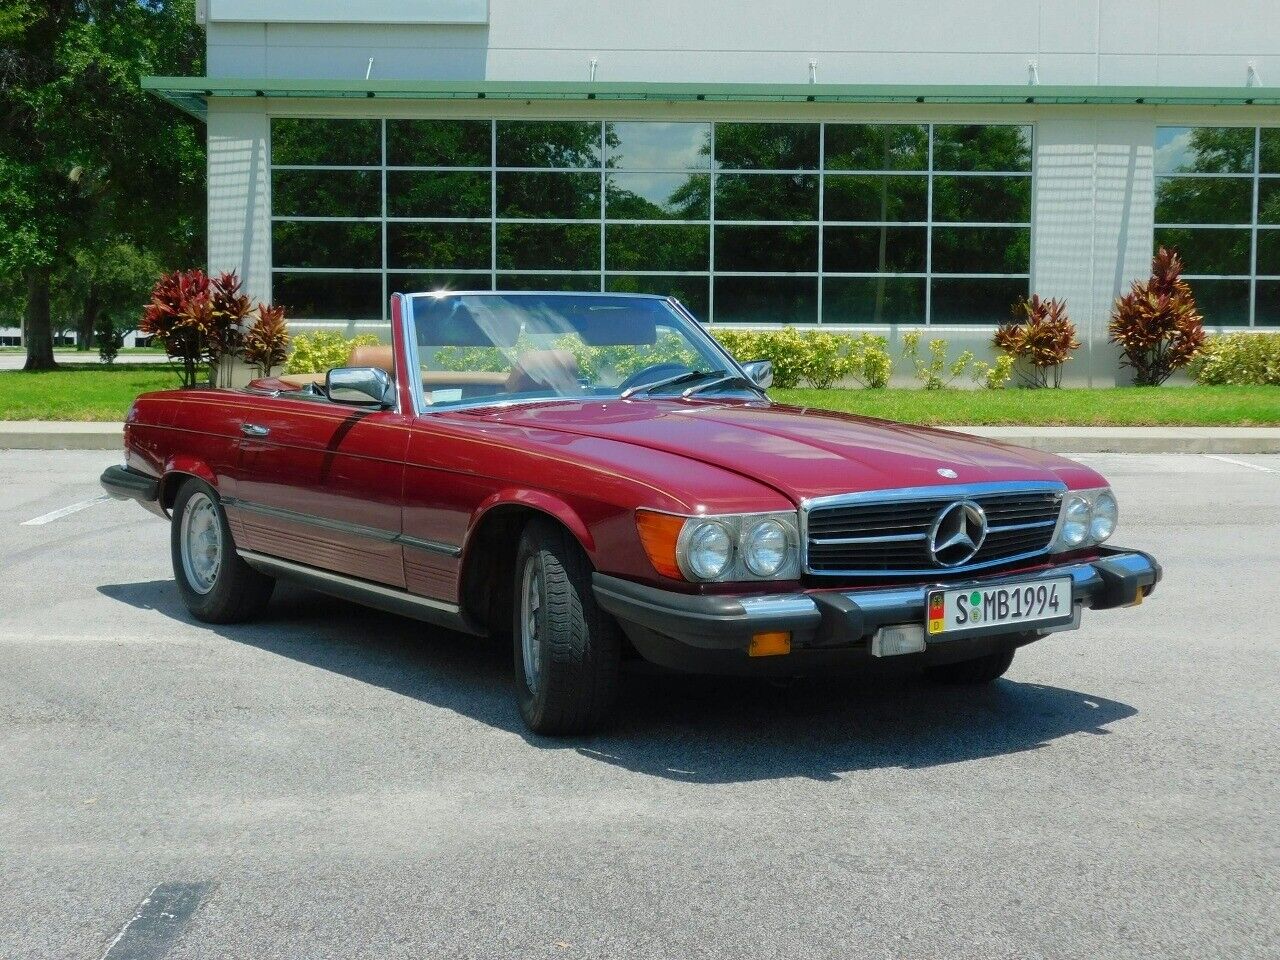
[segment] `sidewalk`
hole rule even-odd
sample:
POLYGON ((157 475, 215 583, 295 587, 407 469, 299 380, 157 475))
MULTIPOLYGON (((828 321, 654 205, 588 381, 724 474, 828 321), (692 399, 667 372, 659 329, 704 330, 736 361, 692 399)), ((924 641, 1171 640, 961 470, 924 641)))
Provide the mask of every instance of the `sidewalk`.
MULTIPOLYGON (((1131 453, 1261 454, 1280 453, 1280 427, 1077 427, 975 426, 945 428, 947 429, 1061 454, 1110 452, 1131 453)), ((0 421, 0 449, 52 449, 121 450, 121 423, 28 421, 0 421)))

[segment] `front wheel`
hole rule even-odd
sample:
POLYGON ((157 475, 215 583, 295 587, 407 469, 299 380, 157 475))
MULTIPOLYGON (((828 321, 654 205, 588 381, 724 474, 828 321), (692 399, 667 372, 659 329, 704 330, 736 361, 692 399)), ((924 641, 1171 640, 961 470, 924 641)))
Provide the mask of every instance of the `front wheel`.
POLYGON ((1004 675, 1011 665, 1015 654, 1014 648, 1010 647, 988 655, 972 659, 927 668, 926 675, 929 679, 937 682, 956 685, 979 685, 991 683, 1004 675))
POLYGON ((232 623, 247 620, 261 611, 269 600, 275 580, 253 569, 238 555, 223 507, 212 487, 200 480, 193 478, 183 483, 176 496, 172 512, 171 549, 174 574, 184 603, 193 616, 202 621, 213 623, 232 623))
POLYGON ((621 647, 618 625, 596 604, 591 585, 591 565, 580 545, 564 528, 551 521, 535 520, 527 524, 520 541, 515 568, 513 643, 516 682, 521 713, 529 728, 540 734, 561 735, 587 732, 599 725, 609 712, 615 696, 621 647))

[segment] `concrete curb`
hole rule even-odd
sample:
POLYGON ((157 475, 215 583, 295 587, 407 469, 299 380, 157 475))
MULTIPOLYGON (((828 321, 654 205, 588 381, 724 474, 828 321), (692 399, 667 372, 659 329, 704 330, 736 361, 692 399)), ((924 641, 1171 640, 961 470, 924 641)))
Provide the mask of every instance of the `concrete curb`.
MULTIPOLYGON (((1280 428, 1222 427, 1070 427, 968 426, 946 429, 1060 454, 1104 453, 1280 454, 1280 428)), ((122 424, 30 421, 0 421, 0 449, 29 449, 122 450, 122 424)))
POLYGON ((1260 427, 1040 427, 1014 426, 964 426, 945 429, 1059 454, 1107 453, 1155 454, 1172 453, 1195 454, 1280 454, 1280 428, 1260 427))
POLYGON ((122 423, 112 422, 11 421, 0 421, 0 449, 28 449, 122 450, 122 423))

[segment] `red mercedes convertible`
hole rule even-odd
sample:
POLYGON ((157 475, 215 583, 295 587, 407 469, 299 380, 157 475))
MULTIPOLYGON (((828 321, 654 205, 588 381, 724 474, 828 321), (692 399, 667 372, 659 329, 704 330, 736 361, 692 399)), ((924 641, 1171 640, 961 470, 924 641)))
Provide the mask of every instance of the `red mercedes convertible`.
POLYGON ((1017 647, 1081 624, 1082 611, 1138 605, 1161 578, 1160 566, 1147 553, 1105 546, 1117 525, 1117 502, 1102 476, 1070 460, 963 435, 772 403, 769 364, 736 362, 675 299, 622 294, 438 293, 393 296, 390 346, 355 348, 345 366, 322 374, 258 379, 242 390, 206 389, 158 392, 139 397, 125 425, 125 464, 104 472, 104 489, 170 519, 174 578, 191 615, 216 624, 245 620, 263 609, 278 578, 451 629, 510 640, 519 708, 533 731, 561 734, 593 729, 610 711, 622 661, 636 657, 685 671, 790 675, 905 663, 949 683, 990 683, 1007 671, 1017 647))

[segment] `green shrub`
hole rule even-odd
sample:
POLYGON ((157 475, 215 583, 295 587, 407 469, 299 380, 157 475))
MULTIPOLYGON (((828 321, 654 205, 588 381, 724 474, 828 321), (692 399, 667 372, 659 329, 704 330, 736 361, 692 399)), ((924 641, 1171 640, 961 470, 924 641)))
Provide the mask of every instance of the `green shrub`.
POLYGON ((922 359, 919 352, 922 335, 920 331, 910 331, 903 335, 903 356, 914 363, 916 377, 928 391, 947 388, 974 364, 975 357, 971 350, 965 350, 953 361, 948 358, 949 348, 946 340, 938 338, 929 340, 929 361, 922 359))
POLYGON ((293 350, 285 366, 286 373, 317 373, 344 366, 352 348, 356 346, 377 345, 380 341, 376 335, 366 334, 348 339, 336 333, 317 332, 313 334, 302 334, 293 338, 293 350))
POLYGON ((786 327, 779 330, 760 331, 746 330, 712 330, 713 334, 735 358, 742 362, 768 359, 773 365, 774 386, 783 389, 789 389, 797 387, 804 374, 804 343, 802 335, 792 327, 786 327))
POLYGON ((863 334, 852 338, 851 356, 853 361, 852 368, 848 372, 848 376, 870 389, 881 389, 887 387, 892 371, 893 361, 888 349, 887 337, 869 334, 863 334))
POLYGON ((851 379, 868 388, 881 388, 887 385, 892 368, 892 360, 888 351, 886 338, 870 334, 855 335, 816 330, 798 331, 789 326, 778 330, 759 331, 713 329, 713 334, 738 361, 770 360, 774 367, 774 386, 789 390, 804 382, 817 389, 827 389, 842 380, 851 379))
POLYGON ((970 373, 973 382, 989 389, 1003 389, 1013 379, 1017 357, 1006 353, 999 354, 993 364, 982 361, 974 361, 970 373))
POLYGON ((1280 333, 1237 333, 1208 338, 1201 352, 1190 364, 1189 371, 1197 383, 1208 385, 1280 385, 1280 333))
POLYGON ((112 317, 104 311, 99 317, 95 324, 94 333, 97 343, 100 360, 107 364, 113 364, 119 352, 123 345, 124 335, 123 331, 117 327, 112 317))

